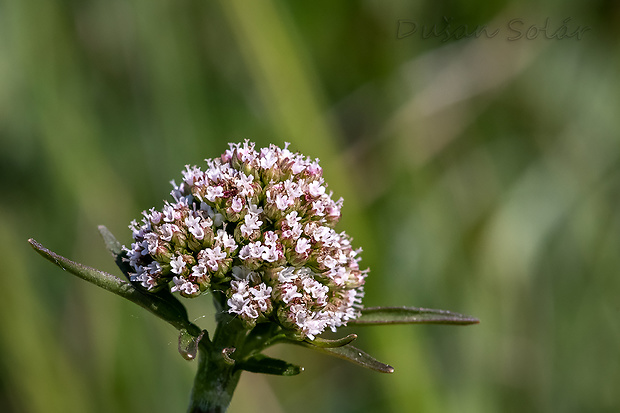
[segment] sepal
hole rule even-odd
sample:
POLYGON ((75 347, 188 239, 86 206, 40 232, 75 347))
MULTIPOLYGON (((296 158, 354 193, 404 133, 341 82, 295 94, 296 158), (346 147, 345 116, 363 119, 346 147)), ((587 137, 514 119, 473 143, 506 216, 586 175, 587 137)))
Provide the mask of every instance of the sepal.
POLYGON ((98 229, 103 239, 107 249, 115 258, 122 253, 122 245, 108 229, 103 225, 98 225, 98 229))
MULTIPOLYGON (((126 254, 123 250, 122 245, 108 229, 103 225, 99 225, 98 229, 104 241, 105 245, 107 249, 112 255, 114 259, 116 264, 121 271, 130 282, 131 282, 131 275, 134 271, 126 258, 126 254)), ((131 284, 140 288, 140 286, 133 283, 131 284)))

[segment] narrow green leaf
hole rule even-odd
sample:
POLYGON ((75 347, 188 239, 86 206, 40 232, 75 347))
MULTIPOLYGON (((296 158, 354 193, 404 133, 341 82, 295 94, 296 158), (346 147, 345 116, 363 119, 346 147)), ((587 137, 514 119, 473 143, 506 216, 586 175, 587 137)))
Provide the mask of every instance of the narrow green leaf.
POLYGON ((374 307, 362 309, 360 317, 348 321, 348 325, 375 325, 398 324, 447 324, 466 325, 480 323, 477 318, 443 310, 409 307, 374 307))
POLYGON ((292 343, 300 345, 349 361, 369 369, 384 373, 390 373, 394 372, 394 368, 391 366, 378 361, 368 354, 361 350, 350 345, 345 345, 340 347, 330 348, 317 346, 305 341, 297 342, 290 342, 292 343))
POLYGON ((130 283, 108 273, 89 267, 66 258, 49 250, 33 239, 28 239, 31 246, 42 256, 64 270, 82 279, 131 301, 171 324, 178 329, 186 328, 192 335, 197 337, 201 331, 197 326, 189 321, 185 307, 166 289, 153 294, 144 291, 135 287, 130 283))
POLYGON ((334 348, 343 346, 349 344, 357 338, 357 334, 349 334, 348 336, 338 339, 333 340, 317 337, 313 340, 305 339, 305 341, 318 347, 329 348, 334 348))
POLYGON ((299 374, 303 371, 303 367, 292 364, 282 360, 271 358, 261 354, 257 354, 237 364, 237 368, 250 372, 286 376, 291 376, 299 374))
POLYGON ((107 249, 115 258, 122 253, 122 245, 108 229, 103 225, 99 225, 98 228, 99 231, 104 240, 107 249))
POLYGON ((98 286, 107 290, 123 296, 126 294, 123 290, 129 284, 121 279, 113 275, 84 265, 70 260, 51 251, 43 246, 34 239, 28 239, 31 246, 42 256, 62 269, 98 286))
POLYGON ((108 229, 105 226, 101 225, 98 228, 100 233, 104 240, 106 247, 111 254, 114 258, 116 264, 121 271, 131 283, 131 273, 134 272, 125 256, 127 254, 122 250, 122 245, 108 229))

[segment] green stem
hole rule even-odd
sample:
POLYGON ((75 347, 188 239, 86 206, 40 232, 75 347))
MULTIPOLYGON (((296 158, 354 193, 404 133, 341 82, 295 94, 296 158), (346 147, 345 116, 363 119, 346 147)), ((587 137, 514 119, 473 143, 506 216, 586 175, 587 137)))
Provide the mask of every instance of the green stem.
POLYGON ((212 342, 205 344, 201 341, 199 348, 198 370, 195 378, 188 413, 221 413, 225 412, 231 401, 235 389, 238 383, 242 370, 238 369, 235 357, 240 358, 243 354, 243 347, 248 331, 239 320, 224 312, 221 312, 223 295, 215 293, 214 298, 219 314, 217 318, 218 323, 212 342))
MULTIPOLYGON (((198 370, 193 387, 190 405, 188 412, 193 413, 222 413, 226 411, 238 382, 241 374, 241 370, 237 370, 234 365, 224 365, 211 353, 206 353, 200 350, 198 370)), ((220 353, 219 358, 223 358, 220 353)))

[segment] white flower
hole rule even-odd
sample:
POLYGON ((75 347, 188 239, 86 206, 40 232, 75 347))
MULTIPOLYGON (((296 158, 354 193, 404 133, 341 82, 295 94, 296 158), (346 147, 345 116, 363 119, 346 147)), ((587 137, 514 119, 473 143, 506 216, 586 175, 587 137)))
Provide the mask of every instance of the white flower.
POLYGON ((200 226, 201 220, 198 216, 188 216, 185 220, 185 224, 189 227, 198 226, 200 226))
POLYGON ((231 205, 231 209, 235 212, 240 212, 243 208, 244 204, 242 198, 238 197, 234 197, 231 205))
POLYGON ((241 172, 237 178, 236 183, 239 190, 239 195, 243 197, 250 197, 254 195, 254 189, 252 185, 254 178, 252 175, 246 175, 245 173, 241 172))
POLYGON ((273 231, 266 231, 264 235, 264 244, 268 246, 275 246, 277 243, 278 239, 278 235, 273 231))
POLYGON ((185 171, 181 171, 184 179, 184 182, 188 185, 193 185, 202 181, 203 179, 203 173, 199 168, 195 166, 191 168, 189 165, 185 165, 185 171))
POLYGON ((235 293, 231 297, 227 302, 229 309, 230 313, 242 314, 245 312, 245 308, 251 299, 247 298, 244 298, 242 294, 235 293))
POLYGON ((183 293, 187 295, 193 295, 199 292, 199 288, 195 285, 182 277, 178 277, 174 276, 172 280, 175 285, 171 288, 171 292, 175 292, 178 291, 183 293))
POLYGON ((192 275, 199 279, 207 275, 207 268, 203 265, 200 264, 198 265, 193 266, 192 271, 192 275))
POLYGON ((315 214, 319 216, 324 216, 325 214, 325 205, 320 199, 312 203, 312 208, 315 214))
POLYGON ((261 282, 258 286, 250 290, 250 292, 253 297, 252 301, 257 307, 261 312, 266 312, 269 308, 268 302, 271 297, 272 288, 261 282))
POLYGON ((239 258, 242 260, 246 260, 252 258, 250 247, 250 245, 246 245, 242 247, 239 252, 239 258))
POLYGON ((301 189, 300 184, 296 183, 290 179, 284 181, 284 188, 289 197, 293 199, 297 198, 303 195, 303 191, 301 189))
POLYGON ((254 300, 265 300, 270 298, 271 297, 272 287, 267 286, 265 283, 261 283, 256 287, 249 291, 254 296, 254 300))
POLYGON ((299 254, 303 254, 307 252, 311 247, 309 240, 306 238, 299 238, 295 247, 295 251, 299 254))
POLYGON ((215 238, 216 243, 218 243, 224 249, 228 250, 232 252, 233 251, 237 248, 237 245, 233 237, 228 234, 225 230, 221 229, 217 231, 217 235, 215 238))
POLYGON ((298 211, 292 211, 284 217, 288 226, 291 227, 298 224, 301 219, 302 218, 298 216, 298 211))
POLYGON ((215 202, 216 199, 224 196, 223 188, 220 186, 208 186, 207 189, 206 195, 206 199, 211 202, 215 202))
POLYGON ((333 269, 338 263, 334 258, 330 256, 327 256, 323 258, 322 262, 324 266, 330 269, 333 269))
POLYGON ((174 208, 169 204, 168 204, 164 206, 163 211, 163 218, 165 222, 172 222, 176 219, 175 214, 174 208))
POLYGON ((296 268, 292 267, 287 267, 285 268, 279 272, 278 277, 278 281, 281 283, 291 283, 296 279, 298 278, 298 275, 294 272, 296 268))
POLYGON ((276 207, 280 210, 285 211, 290 204, 292 204, 288 195, 282 194, 277 194, 275 199, 276 207))
POLYGON ((200 240, 204 239, 205 235, 204 229, 200 226, 191 226, 193 227, 188 227, 189 232, 198 240, 200 240))
POLYGON ((261 153, 260 164, 263 169, 270 169, 278 160, 277 156, 270 150, 266 148, 262 148, 261 153))
POLYGON ((186 262, 184 261, 182 256, 177 256, 177 257, 173 259, 170 261, 171 271, 176 274, 181 274, 186 265, 186 262))
POLYGON ((252 258, 261 258, 266 248, 262 245, 261 241, 257 241, 252 243, 248 244, 250 256, 252 258))
POLYGON ((273 262, 277 261, 280 257, 281 256, 281 252, 274 246, 264 246, 263 248, 263 252, 261 256, 261 258, 267 262, 273 262))
POLYGON ((303 296, 299 291, 298 293, 297 287, 292 284, 285 284, 281 286, 282 290, 282 301, 286 304, 290 303, 293 299, 303 297, 303 296))
POLYGON ((160 235, 162 239, 162 240, 167 241, 171 241, 171 240, 175 233, 180 231, 180 229, 176 225, 168 223, 165 223, 160 229, 160 235))
POLYGON ((325 187, 322 186, 320 181, 318 180, 311 182, 308 186, 308 191, 311 196, 315 197, 319 197, 325 193, 325 187))
POLYGON ((151 223, 156 225, 160 223, 163 217, 162 213, 158 211, 153 208, 152 208, 148 211, 150 212, 149 214, 145 214, 145 218, 147 218, 151 223))
POLYGON ((159 244, 159 238, 157 234, 152 232, 144 235, 144 237, 148 251, 148 253, 153 254, 156 250, 159 244))
POLYGON ((251 212, 250 212, 244 216, 244 224, 242 224, 240 228, 243 235, 247 237, 251 235, 254 230, 259 230, 263 222, 259 219, 259 215, 251 212))

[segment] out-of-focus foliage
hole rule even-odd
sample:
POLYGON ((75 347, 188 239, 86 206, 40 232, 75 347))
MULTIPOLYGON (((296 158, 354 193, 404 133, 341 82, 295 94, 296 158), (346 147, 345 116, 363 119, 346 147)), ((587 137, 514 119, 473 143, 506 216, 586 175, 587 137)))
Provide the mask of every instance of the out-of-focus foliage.
MULTIPOLYGON (((611 412, 620 410, 620 134, 619 31, 620 8, 614 1, 534 2, 328 2, 107 0, 34 2, 5 0, 0 3, 0 246, 2 253, 0 301, 0 412, 181 412, 187 403, 195 366, 177 355, 175 331, 140 308, 64 273, 36 255, 25 241, 31 236, 63 255, 110 272, 117 271, 96 230, 99 223, 107 226, 123 242, 130 243, 129 221, 151 206, 160 206, 186 163, 194 164, 223 152, 228 141, 253 140, 259 144, 291 142, 291 148, 320 159, 330 188, 345 199, 343 228, 364 248, 363 263, 371 268, 365 305, 401 305, 443 308, 476 316, 482 324, 471 327, 419 326, 357 327, 358 345, 397 369, 388 377, 301 348, 275 347, 271 354, 307 367, 299 377, 270 378, 246 372, 231 406, 230 412, 544 412, 611 412), (489 36, 444 39, 446 20, 455 35, 487 24, 489 36), (566 21, 568 33, 589 26, 580 38, 547 39, 566 21)), ((202 327, 213 327, 210 301, 187 300, 192 316, 202 327)))

